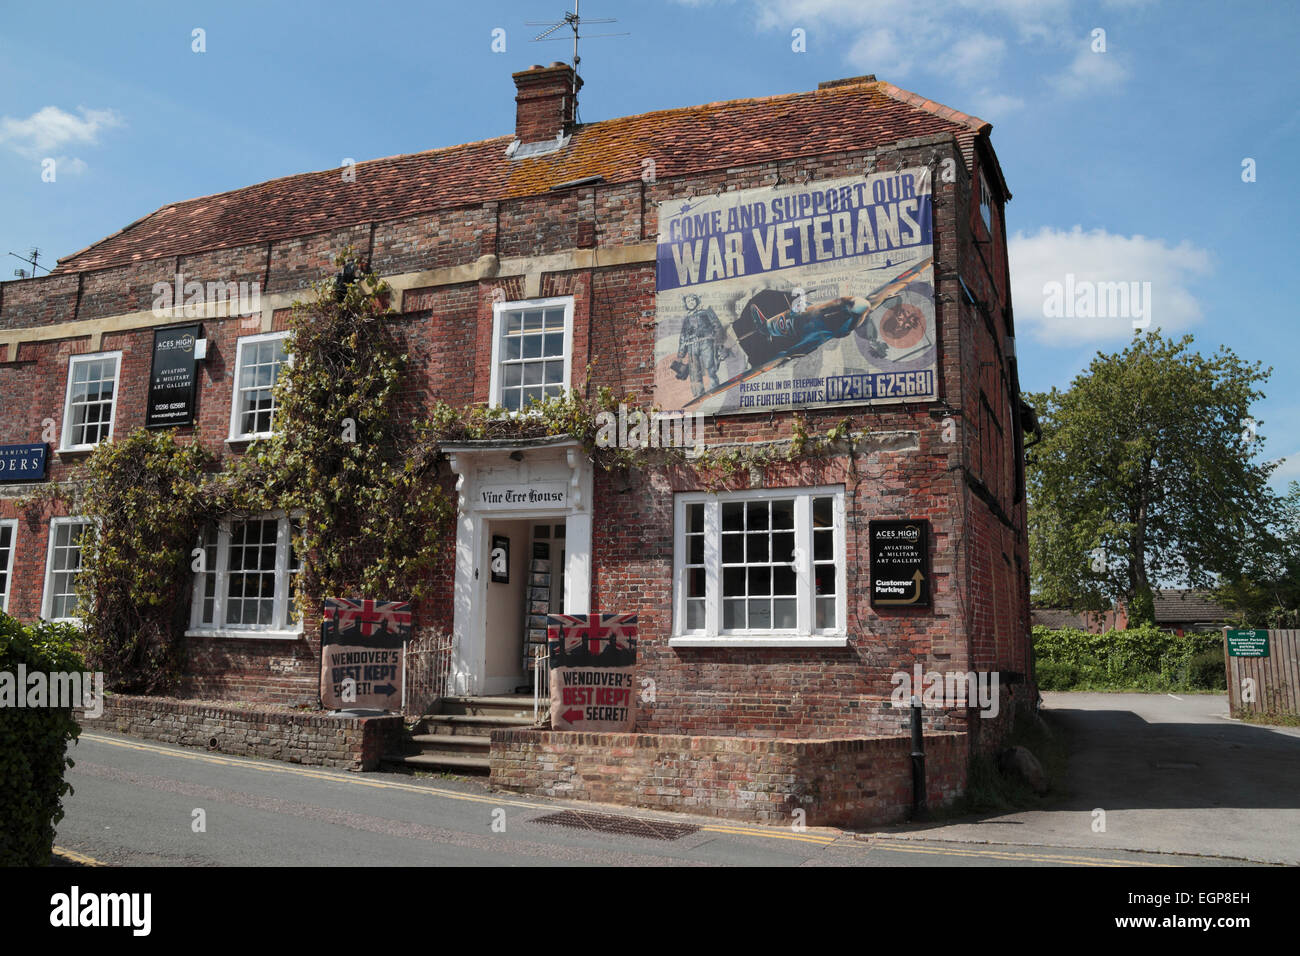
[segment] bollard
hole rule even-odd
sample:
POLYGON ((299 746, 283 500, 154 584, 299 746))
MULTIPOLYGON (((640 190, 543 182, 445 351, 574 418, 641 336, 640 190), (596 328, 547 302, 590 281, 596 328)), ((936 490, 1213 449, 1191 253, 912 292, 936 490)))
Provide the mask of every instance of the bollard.
POLYGON ((922 725, 922 710, 920 697, 914 694, 911 698, 912 775, 913 785, 913 803, 912 820, 919 821, 928 819, 928 806, 925 767, 925 758, 922 725))

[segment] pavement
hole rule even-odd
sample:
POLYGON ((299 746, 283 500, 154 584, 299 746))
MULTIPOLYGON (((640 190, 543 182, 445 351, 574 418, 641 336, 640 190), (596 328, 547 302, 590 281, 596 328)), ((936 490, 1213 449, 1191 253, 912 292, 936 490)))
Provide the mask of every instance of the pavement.
POLYGON ((1229 719, 1227 696, 1043 692, 1043 712, 1066 731, 1071 750, 1065 797, 1050 809, 998 815, 931 826, 889 828, 890 837, 974 843, 992 842, 1043 847, 1124 850, 1180 855, 1198 866, 1206 857, 1291 865, 1300 864, 1300 729, 1263 727, 1229 719))
POLYGON ((461 866, 486 865, 708 866, 727 865, 820 866, 1227 866, 1300 861, 1300 733, 1230 722, 1223 697, 1045 693, 1045 706, 1069 734, 1074 748, 1066 796, 1051 809, 853 833, 832 829, 753 826, 710 818, 528 797, 490 790, 483 779, 337 771, 205 752, 96 731, 83 733, 71 753, 77 765, 67 773, 73 787, 55 844, 65 861, 82 865, 248 866, 287 865, 461 866), (1105 830, 1093 829, 1097 809, 1103 810, 1105 830))

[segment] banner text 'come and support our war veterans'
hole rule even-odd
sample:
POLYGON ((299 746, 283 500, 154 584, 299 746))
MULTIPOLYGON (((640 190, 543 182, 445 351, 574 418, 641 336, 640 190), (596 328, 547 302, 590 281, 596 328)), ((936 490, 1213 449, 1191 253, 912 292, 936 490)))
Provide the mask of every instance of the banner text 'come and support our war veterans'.
POLYGON ((661 408, 721 413, 931 400, 937 397, 931 172, 923 167, 801 185, 760 188, 660 204, 657 264, 656 402, 661 408))

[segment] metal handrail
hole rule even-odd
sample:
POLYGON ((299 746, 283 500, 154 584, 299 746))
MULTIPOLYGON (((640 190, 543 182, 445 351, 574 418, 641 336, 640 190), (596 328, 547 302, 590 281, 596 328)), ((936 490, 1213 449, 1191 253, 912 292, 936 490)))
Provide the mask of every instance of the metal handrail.
POLYGON ((543 698, 548 712, 550 707, 550 691, 549 654, 547 648, 539 647, 534 651, 533 668, 533 692, 534 696, 533 721, 536 726, 540 721, 540 714, 543 698))

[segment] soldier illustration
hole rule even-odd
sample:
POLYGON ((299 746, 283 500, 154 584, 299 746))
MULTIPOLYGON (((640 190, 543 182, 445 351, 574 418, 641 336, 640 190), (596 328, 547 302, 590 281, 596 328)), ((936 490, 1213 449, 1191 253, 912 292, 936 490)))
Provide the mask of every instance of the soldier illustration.
POLYGON ((683 322, 679 340, 678 360, 671 366, 679 379, 690 377, 693 396, 697 397, 719 384, 718 370, 721 363, 730 352, 723 343, 726 333, 720 321, 711 307, 700 309, 701 301, 698 295, 691 294, 683 297, 683 302, 688 314, 683 322))

